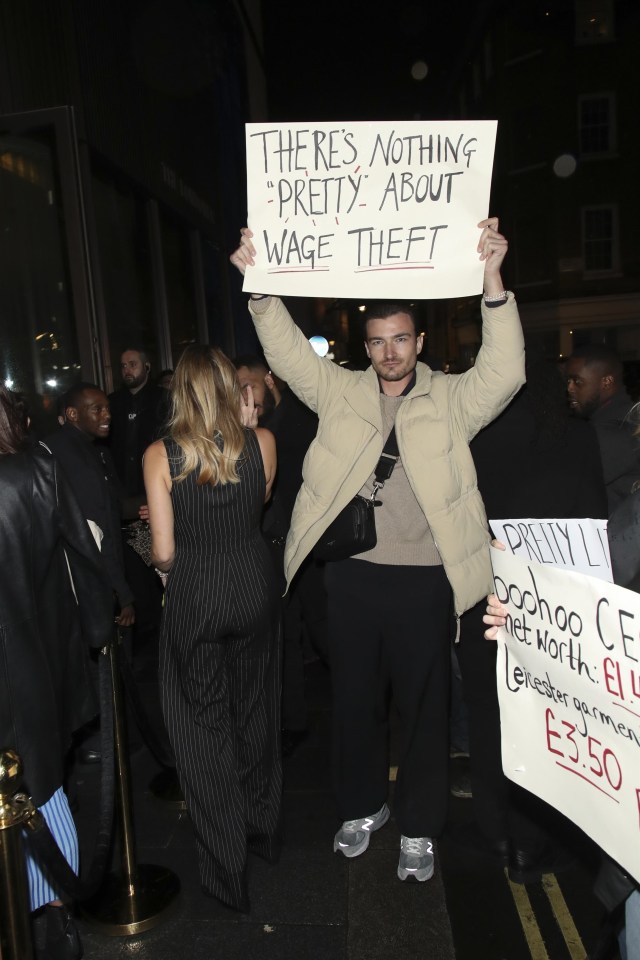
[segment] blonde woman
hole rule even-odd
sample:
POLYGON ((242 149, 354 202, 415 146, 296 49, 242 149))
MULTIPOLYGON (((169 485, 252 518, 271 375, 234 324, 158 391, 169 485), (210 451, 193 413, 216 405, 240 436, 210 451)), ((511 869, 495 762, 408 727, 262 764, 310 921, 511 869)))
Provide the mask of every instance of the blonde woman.
POLYGON ((149 446, 144 457, 144 473, 152 541, 152 558, 158 570, 168 575, 161 634, 160 679, 164 718, 175 754, 178 775, 195 832, 203 890, 243 913, 250 909, 245 875, 249 850, 271 861, 277 859, 281 784, 279 748, 279 605, 270 555, 259 531, 262 507, 270 492, 276 469, 275 441, 270 431, 244 427, 244 402, 234 367, 220 350, 194 344, 186 349, 176 368, 172 385, 172 411, 168 437, 149 446))

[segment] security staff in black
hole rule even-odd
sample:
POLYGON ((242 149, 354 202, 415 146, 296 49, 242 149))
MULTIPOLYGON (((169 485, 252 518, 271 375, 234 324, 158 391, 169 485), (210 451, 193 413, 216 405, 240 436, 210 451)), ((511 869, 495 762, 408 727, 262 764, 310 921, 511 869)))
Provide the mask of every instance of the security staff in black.
POLYGON ((149 377, 151 367, 146 353, 138 349, 126 349, 121 356, 121 369, 123 386, 109 396, 109 400, 112 420, 109 445, 119 478, 128 496, 141 496, 144 503, 144 485, 142 471, 142 459, 145 449, 161 435, 168 416, 170 395, 168 391, 150 382, 149 377))

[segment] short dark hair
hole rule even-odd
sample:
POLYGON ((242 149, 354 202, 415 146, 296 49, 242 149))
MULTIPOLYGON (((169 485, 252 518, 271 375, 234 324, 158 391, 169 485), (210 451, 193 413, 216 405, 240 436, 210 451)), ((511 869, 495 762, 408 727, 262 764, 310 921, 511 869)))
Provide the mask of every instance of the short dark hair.
POLYGON ((362 331, 366 340, 367 336, 367 325, 370 320, 386 319, 398 313, 403 313, 409 316, 413 325, 416 336, 418 335, 419 331, 413 304, 406 302, 376 301, 368 305, 362 315, 362 331))
POLYGON ((577 359, 582 360, 585 366, 590 366, 597 365, 601 367, 604 373, 612 375, 617 382, 621 382, 623 378, 623 364, 615 350, 604 344, 586 344, 576 348, 569 358, 570 360, 577 359))
POLYGON ((258 354, 244 354, 233 359, 233 364, 236 370, 243 366, 252 371, 264 369, 266 373, 269 372, 269 366, 264 357, 258 354))
POLYGON ((126 352, 136 352, 140 355, 142 363, 148 363, 151 367, 151 362, 148 354, 146 350, 139 346, 128 346, 121 350, 120 355, 121 356, 126 352))
POLYGON ((62 401, 62 416, 68 407, 77 408, 83 393, 90 390, 96 390, 104 393, 101 387, 94 383, 82 381, 72 385, 63 396, 62 401))

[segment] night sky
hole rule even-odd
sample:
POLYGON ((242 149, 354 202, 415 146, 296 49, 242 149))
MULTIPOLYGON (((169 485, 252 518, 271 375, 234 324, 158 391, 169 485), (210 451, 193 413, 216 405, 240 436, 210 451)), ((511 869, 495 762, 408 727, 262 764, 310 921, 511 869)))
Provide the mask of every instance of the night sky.
POLYGON ((381 14, 375 4, 354 4, 346 0, 328 0, 316 6, 278 0, 263 4, 263 13, 270 119, 275 121, 344 120, 400 120, 416 118, 445 118, 447 68, 458 47, 462 24, 468 23, 469 12, 481 6, 480 0, 454 0, 450 3, 404 0, 384 4, 381 14), (412 64, 421 60, 428 64, 429 71, 425 79, 417 81, 411 77, 412 64))

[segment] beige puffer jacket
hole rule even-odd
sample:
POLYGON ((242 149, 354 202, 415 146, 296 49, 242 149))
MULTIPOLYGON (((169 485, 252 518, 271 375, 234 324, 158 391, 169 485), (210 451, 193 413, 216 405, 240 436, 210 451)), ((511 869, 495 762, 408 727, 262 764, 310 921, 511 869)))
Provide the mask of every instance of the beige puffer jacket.
MULTIPOLYGON (((477 485, 475 471, 468 444, 475 434, 502 411, 524 382, 524 343, 515 300, 511 293, 505 305, 488 309, 482 302, 483 342, 474 367, 461 375, 446 375, 418 362, 416 383, 401 406, 396 419, 396 436, 405 471, 418 501, 428 521, 453 590, 456 615, 463 613, 489 592, 492 582, 488 548, 489 538, 485 510, 477 485)), ((325 529, 363 485, 377 464, 383 445, 378 378, 371 366, 366 372, 353 372, 317 355, 278 297, 250 301, 250 311, 270 366, 319 417, 318 434, 307 452, 303 469, 303 483, 296 500, 285 551, 285 570, 288 584, 325 529)))

